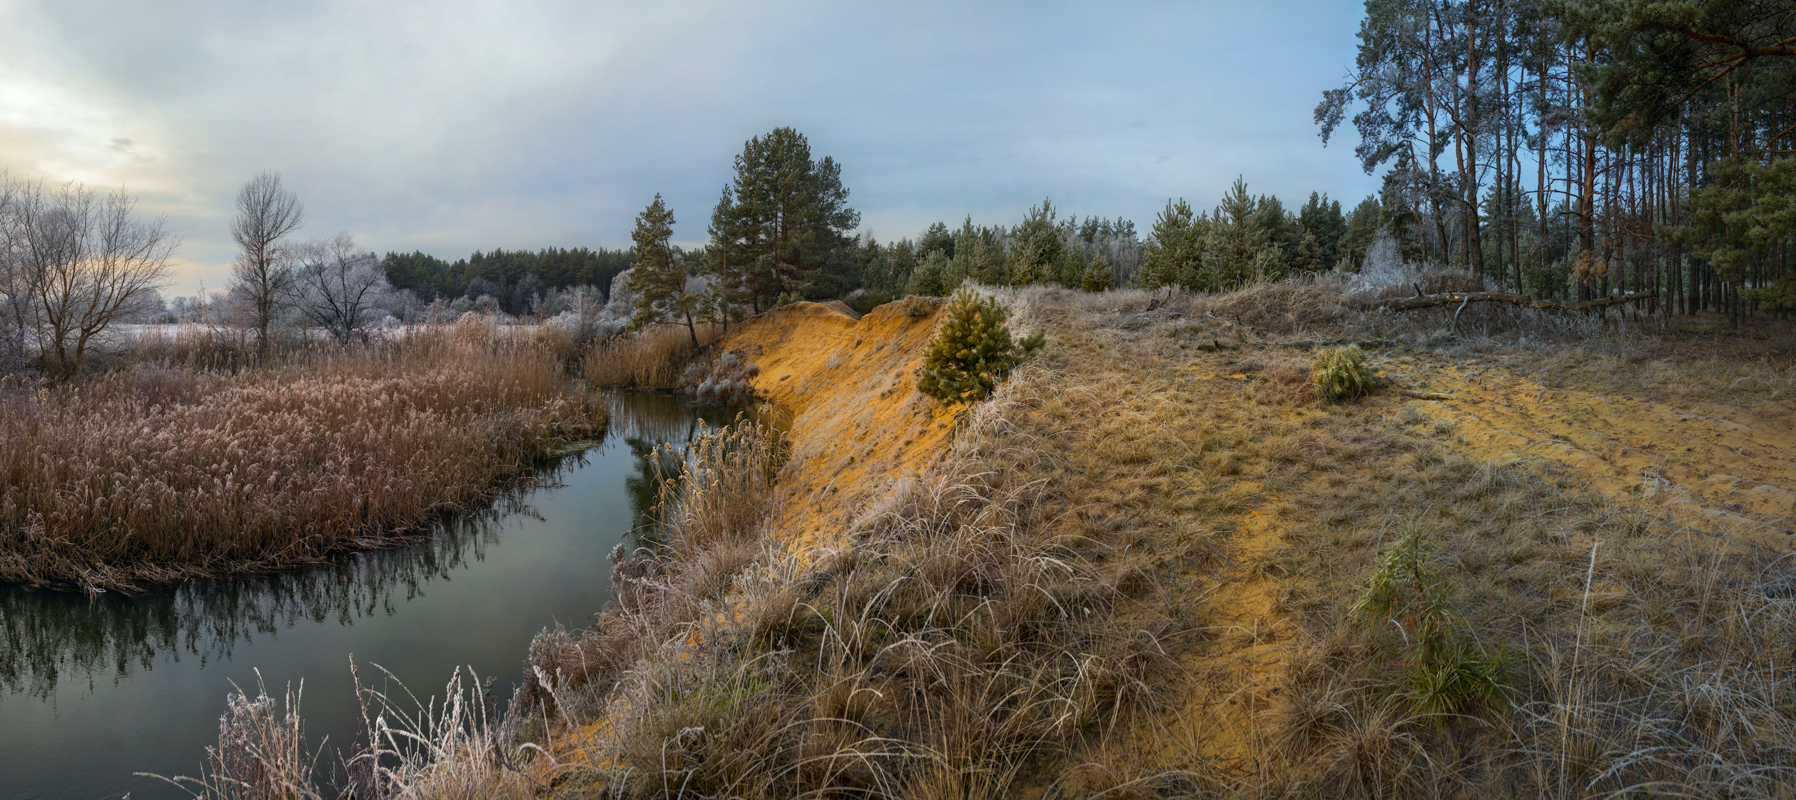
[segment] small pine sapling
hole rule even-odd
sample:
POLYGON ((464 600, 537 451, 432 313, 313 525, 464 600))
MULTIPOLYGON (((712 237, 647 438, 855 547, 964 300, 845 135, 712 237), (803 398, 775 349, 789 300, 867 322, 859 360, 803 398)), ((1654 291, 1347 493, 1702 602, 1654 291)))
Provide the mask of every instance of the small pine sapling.
POLYGON ((1374 571, 1352 611, 1370 630, 1383 633, 1388 625, 1397 629, 1402 640, 1403 660, 1408 662, 1404 693, 1420 712, 1438 720, 1480 709, 1502 709, 1509 702, 1504 690, 1507 670, 1504 655, 1487 653, 1448 601, 1449 585, 1440 573, 1433 543, 1421 525, 1411 522, 1406 533, 1385 552, 1381 566, 1374 571))
POLYGON ((981 298, 976 292, 964 289, 957 292, 949 302, 941 327, 929 345, 918 373, 918 390, 943 402, 974 402, 986 398, 1026 353, 1040 346, 1040 335, 1029 337, 1022 346, 1013 341, 1006 322, 1006 313, 994 298, 981 298))
POLYGON ((1358 398, 1371 392, 1375 378, 1374 373, 1367 365, 1364 351, 1357 345, 1326 348, 1319 354, 1312 371, 1311 378, 1316 396, 1335 402, 1358 398))
POLYGON ((1111 270, 1101 254, 1094 257, 1092 261, 1084 270, 1081 281, 1081 289, 1086 292, 1103 292, 1112 288, 1112 277, 1111 270))

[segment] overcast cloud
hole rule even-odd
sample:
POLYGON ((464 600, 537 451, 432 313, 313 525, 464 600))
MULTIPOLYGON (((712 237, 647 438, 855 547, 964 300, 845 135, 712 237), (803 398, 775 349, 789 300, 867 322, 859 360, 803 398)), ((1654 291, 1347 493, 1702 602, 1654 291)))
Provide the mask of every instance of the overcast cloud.
POLYGON ((786 124, 808 135, 815 155, 836 156, 864 226, 883 239, 914 234, 934 220, 1012 224, 1045 195, 1068 213, 1132 218, 1144 232, 1169 196, 1209 208, 1236 175, 1293 205, 1322 190, 1350 204, 1376 187, 1352 158, 1350 138, 1323 149, 1310 116, 1322 90, 1339 84, 1352 59, 1361 7, 1355 2, 937 3, 250 2, 0 2, 0 168, 18 177, 127 187, 147 212, 165 214, 184 242, 172 293, 222 286, 233 252, 227 228, 234 191, 259 169, 279 170, 307 208, 307 237, 348 231, 376 251, 419 249, 454 260, 478 248, 626 247, 633 216, 659 191, 677 212, 676 240, 697 243, 744 140, 786 124))

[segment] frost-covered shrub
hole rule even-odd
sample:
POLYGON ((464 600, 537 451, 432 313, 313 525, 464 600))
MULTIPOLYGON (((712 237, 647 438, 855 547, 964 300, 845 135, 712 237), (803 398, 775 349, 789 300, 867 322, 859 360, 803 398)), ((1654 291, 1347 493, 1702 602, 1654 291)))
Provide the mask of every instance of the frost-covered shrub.
POLYGON ((710 363, 696 362, 688 366, 683 377, 687 393, 699 401, 710 404, 732 406, 742 406, 752 404, 757 398, 750 381, 760 373, 760 368, 732 352, 725 352, 710 363))

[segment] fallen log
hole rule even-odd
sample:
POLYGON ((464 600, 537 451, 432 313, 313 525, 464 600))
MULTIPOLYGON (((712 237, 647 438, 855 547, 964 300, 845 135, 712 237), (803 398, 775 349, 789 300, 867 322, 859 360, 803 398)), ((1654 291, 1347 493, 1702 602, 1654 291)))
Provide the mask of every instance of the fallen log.
POLYGON ((1548 299, 1536 300, 1532 296, 1501 292, 1472 292, 1468 293, 1448 293, 1392 298, 1369 303, 1367 307, 1401 311, 1444 306, 1457 306, 1462 309, 1467 305, 1478 302, 1499 302, 1545 310, 1584 310, 1634 302, 1655 297, 1655 292, 1643 292, 1607 297, 1586 301, 1561 301, 1548 299))
POLYGON ((1399 390, 1401 396, 1415 399, 1445 401, 1460 399, 1454 396, 1440 393, 1426 392, 1411 390, 1399 390))
POLYGON ((1353 340, 1349 339, 1336 339, 1332 340, 1303 340, 1284 342, 1272 342, 1273 346, 1285 348, 1302 349, 1337 346, 1356 345, 1364 349, 1370 349, 1395 345, 1395 340, 1385 339, 1353 340))

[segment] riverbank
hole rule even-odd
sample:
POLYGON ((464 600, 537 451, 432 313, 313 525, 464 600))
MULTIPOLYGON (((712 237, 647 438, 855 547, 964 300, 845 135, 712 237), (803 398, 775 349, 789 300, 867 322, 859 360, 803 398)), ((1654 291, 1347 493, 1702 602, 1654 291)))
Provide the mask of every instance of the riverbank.
POLYGON ((143 361, 69 383, 8 390, 0 399, 0 530, 0 582, 124 590, 207 575, 239 574, 313 563, 341 551, 384 546, 448 513, 469 509, 506 491, 510 481, 569 441, 591 437, 605 429, 604 407, 584 394, 569 394, 560 358, 530 341, 495 335, 489 326, 471 323, 412 333, 390 342, 303 354, 269 367, 220 372, 171 362, 143 361))
MULTIPOLYGON (((619 565, 620 602, 586 632, 545 634, 531 649, 536 683, 521 693, 518 706, 529 713, 526 735, 546 745, 553 756, 532 765, 533 780, 570 796, 658 796, 667 785, 698 796, 789 797, 816 791, 855 791, 880 796, 984 796, 1011 786, 1028 769, 1155 707, 1179 642, 1196 634, 1190 607, 1146 579, 1188 549, 1167 536, 1068 513, 1070 499, 1049 482, 1057 460, 1016 423, 1060 391, 1083 392, 1049 369, 1025 368, 990 400, 972 407, 942 407, 913 391, 914 371, 936 326, 939 302, 922 299, 883 306, 859 320, 837 308, 803 303, 766 314, 732 331, 720 346, 759 368, 754 387, 793 416, 790 451, 769 499, 704 546, 643 552, 619 565)), ((672 507, 712 504, 688 482, 672 507)))
POLYGON ((825 789, 897 797, 1289 795, 1388 796, 1531 796, 1671 784, 1772 794, 1794 783, 1792 677, 1774 654, 1796 631, 1787 542, 1773 542, 1792 514, 1760 498, 1780 498, 1791 372, 1763 359, 1778 342, 1735 343, 1724 353, 1623 326, 1556 338, 1541 320, 1468 317, 1470 335, 1443 337, 1433 321, 1381 318, 1353 310, 1338 287, 1293 283, 1220 296, 1091 295, 1035 290, 1004 294, 1021 328, 1045 328, 1050 346, 987 402, 966 410, 924 403, 909 383, 931 320, 923 314, 913 342, 893 305, 859 321, 818 306, 786 308, 732 333, 731 346, 761 368, 754 387, 794 411, 792 456, 771 504, 727 558, 645 559, 630 565, 640 593, 585 635, 538 641, 538 719, 558 719, 534 778, 565 796, 792 796, 825 789), (1314 341, 1376 338, 1381 390, 1356 404, 1317 403, 1306 392, 1314 341), (1479 389, 1534 384, 1527 440, 1508 438, 1512 398, 1479 389), (1628 422, 1646 407, 1713 440, 1702 448, 1671 448, 1676 432, 1628 422), (1730 465, 1727 485, 1682 485, 1711 461, 1730 465), (1642 483, 1606 477, 1642 454, 1654 454, 1642 483), (1549 399, 1577 399, 1570 415, 1549 399))
POLYGON ((1796 581, 1780 496, 1794 379, 1778 337, 1699 347, 1655 331, 1468 312, 1452 336, 1429 320, 1358 312, 1339 284, 1291 282, 1218 295, 1000 291, 1018 334, 1044 330, 1048 346, 979 405, 943 407, 920 398, 912 380, 939 306, 914 299, 854 315, 809 303, 778 309, 732 331, 721 346, 794 421, 784 446, 738 428, 700 443, 662 513, 693 527, 621 558, 614 571, 620 599, 584 631, 547 631, 530 646, 530 675, 504 725, 473 728, 477 742, 407 766, 414 797, 433 797, 435 775, 503 797, 788 797, 836 793, 875 797, 1574 796, 1676 784, 1707 796, 1779 796, 1795 784, 1796 696, 1783 654, 1796 632, 1796 581), (1367 340, 1378 389, 1354 403, 1320 403, 1308 389, 1318 343, 1367 340), (1713 463, 1739 473, 1713 485, 1681 485, 1713 463), (1619 479, 1645 452, 1654 459, 1638 484, 1619 479), (1689 431, 1714 441, 1673 447, 1689 431), (784 457, 775 482, 758 471, 784 457), (1663 425, 1631 424, 1644 411, 1663 425))

